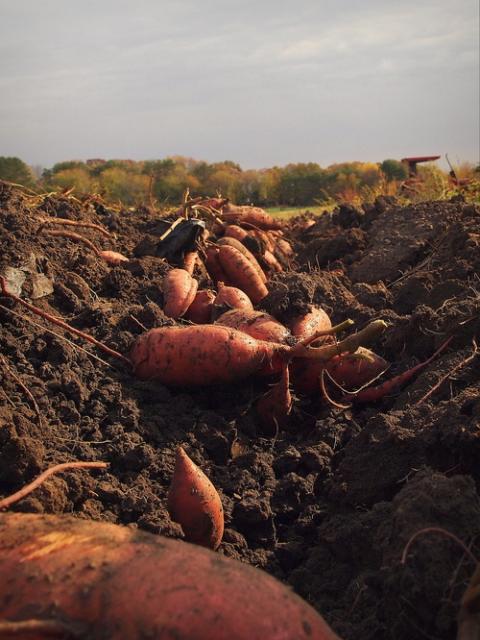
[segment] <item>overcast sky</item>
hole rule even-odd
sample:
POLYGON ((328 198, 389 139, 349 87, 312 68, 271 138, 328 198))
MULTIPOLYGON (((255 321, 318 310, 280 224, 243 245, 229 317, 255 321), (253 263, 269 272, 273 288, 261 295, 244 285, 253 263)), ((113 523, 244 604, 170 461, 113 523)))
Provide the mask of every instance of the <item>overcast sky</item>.
POLYGON ((231 159, 250 169, 313 160, 323 165, 352 160, 377 161, 409 155, 448 154, 453 161, 479 161, 479 32, 478 0, 167 0, 0 0, 0 155, 19 156, 28 163, 48 166, 65 159, 110 158, 152 159, 178 154, 211 161, 231 159))

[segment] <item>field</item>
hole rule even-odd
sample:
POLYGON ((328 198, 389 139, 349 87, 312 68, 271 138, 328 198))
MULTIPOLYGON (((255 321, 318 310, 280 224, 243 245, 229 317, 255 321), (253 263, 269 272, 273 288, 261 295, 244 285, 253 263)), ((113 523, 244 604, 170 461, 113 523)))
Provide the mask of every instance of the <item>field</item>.
MULTIPOLYGON (((256 306, 284 322, 310 304, 322 306, 335 324, 351 317, 357 330, 379 317, 389 325, 372 348, 389 362, 388 379, 427 359, 450 337, 449 345, 429 365, 401 387, 393 387, 376 402, 333 407, 320 393, 297 394, 287 425, 272 433, 261 427, 251 405, 273 382, 252 376, 235 384, 200 388, 171 388, 153 380, 136 380, 124 365, 33 315, 8 298, 0 297, 0 498, 15 491, 51 465, 76 460, 108 462, 108 471, 70 471, 50 479, 11 510, 32 513, 74 514, 80 518, 124 524, 168 537, 182 538, 181 527, 170 519, 166 504, 177 445, 181 445, 218 488, 225 514, 225 532, 218 553, 258 567, 289 585, 320 612, 343 640, 450 640, 455 637, 460 600, 475 567, 459 545, 438 533, 426 533, 414 541, 403 565, 400 558, 411 536, 425 527, 441 527, 456 536, 480 558, 480 376, 476 346, 480 338, 480 207, 458 198, 401 206, 392 198, 381 198, 360 210, 346 205, 320 217, 322 206, 298 217, 299 210, 273 210, 294 250, 294 257, 281 272, 268 274, 268 295, 256 306)), ((170 266, 156 254, 162 212, 146 207, 126 211, 96 199, 56 193, 42 198, 0 182, 0 273, 17 283, 18 294, 124 354, 143 331, 176 323, 163 314, 162 280, 170 266), (94 222, 116 235, 108 240, 89 228, 80 232, 97 244, 128 256, 131 261, 111 267, 81 243, 40 232, 40 216, 94 222)), ((201 289, 211 285, 204 271, 195 271, 201 289)), ((340 397, 333 386, 328 390, 338 401, 340 397)))

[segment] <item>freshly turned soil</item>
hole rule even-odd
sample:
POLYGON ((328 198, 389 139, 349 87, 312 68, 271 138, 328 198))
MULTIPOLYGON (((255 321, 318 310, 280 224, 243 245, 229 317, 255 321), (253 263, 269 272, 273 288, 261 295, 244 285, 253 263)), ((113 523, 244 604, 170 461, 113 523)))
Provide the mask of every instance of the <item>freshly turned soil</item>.
MULTIPOLYGON (((261 568, 285 582, 317 609, 344 640, 450 640, 455 637, 459 601, 474 567, 458 545, 436 533, 423 535, 414 543, 404 566, 399 561, 409 537, 424 527, 443 527, 460 538, 480 557, 480 356, 458 367, 472 353, 474 338, 480 343, 480 208, 462 201, 428 202, 406 207, 381 199, 360 212, 345 207, 319 218, 306 231, 293 219, 284 232, 297 251, 293 269, 269 278, 269 295, 257 307, 285 322, 314 303, 323 306, 335 324, 351 317, 358 328, 378 317, 390 325, 373 349, 391 363, 388 375, 395 375, 430 356, 448 336, 454 336, 447 349, 412 381, 375 404, 355 405, 343 411, 325 404, 321 397, 297 396, 288 426, 273 437, 261 430, 251 406, 273 381, 252 379, 237 385, 198 389, 170 389, 154 381, 137 381, 125 366, 39 318, 5 297, 0 300, 0 498, 17 490, 51 465, 76 460, 109 462, 108 471, 71 471, 50 479, 11 510, 61 514, 125 524, 180 539, 183 532, 169 517, 165 502, 179 444, 214 483, 224 504, 226 531, 218 552, 261 568), (415 404, 456 365, 458 369, 425 400, 415 404), (12 372, 23 382, 37 402, 42 418, 17 382, 12 372), (48 331, 68 337, 69 343, 48 331)), ((30 299, 41 274, 53 284, 53 291, 33 302, 124 354, 143 329, 175 323, 163 315, 161 286, 168 264, 154 254, 161 214, 149 208, 116 212, 98 202, 53 195, 43 202, 0 182, 0 275, 10 268, 23 270, 22 298, 30 299), (66 238, 39 234, 39 218, 47 215, 94 222, 116 234, 111 241, 90 228, 79 231, 102 249, 113 249, 131 258, 130 262, 111 268, 89 249, 66 238)), ((212 285, 201 271, 197 271, 201 289, 212 285)))

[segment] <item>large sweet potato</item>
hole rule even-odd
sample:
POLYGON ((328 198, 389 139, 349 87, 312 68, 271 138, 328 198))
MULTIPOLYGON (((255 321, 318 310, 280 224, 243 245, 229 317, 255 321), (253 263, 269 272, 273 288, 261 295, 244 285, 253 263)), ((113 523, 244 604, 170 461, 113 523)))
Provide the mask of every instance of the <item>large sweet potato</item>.
POLYGON ((42 640, 48 637, 96 640, 137 640, 148 638, 159 640, 317 640, 339 640, 318 613, 286 587, 263 572, 200 547, 123 527, 65 517, 7 513, 0 516, 0 636, 42 640), (22 626, 31 630, 28 634, 17 633, 22 626))

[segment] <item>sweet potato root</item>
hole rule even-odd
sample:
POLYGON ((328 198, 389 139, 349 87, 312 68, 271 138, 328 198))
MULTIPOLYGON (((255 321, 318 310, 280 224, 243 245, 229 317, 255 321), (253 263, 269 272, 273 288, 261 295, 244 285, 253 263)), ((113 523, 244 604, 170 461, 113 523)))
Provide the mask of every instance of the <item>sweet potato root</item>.
POLYGON ((107 263, 115 266, 120 264, 123 262, 129 262, 129 259, 122 254, 121 253, 109 250, 102 250, 97 253, 107 263))
POLYGON ((166 384, 173 386, 199 386, 226 383, 244 379, 260 370, 264 363, 272 359, 277 352, 288 353, 289 346, 259 341, 240 331, 219 325, 198 325, 189 327, 164 327, 153 329, 142 335, 137 339, 130 353, 130 358, 136 375, 142 379, 155 378, 166 384))
POLYGON ((248 295, 236 287, 227 286, 222 282, 218 282, 218 292, 214 302, 214 306, 222 308, 226 307, 229 309, 240 309, 248 311, 253 311, 253 305, 248 295))
POLYGON ((268 289, 252 263, 239 251, 233 247, 229 246, 220 246, 219 251, 219 261, 231 284, 238 287, 248 295, 254 305, 256 304, 268 294, 268 289))
POLYGON ((214 283, 222 282, 226 284, 230 284, 229 283, 227 275, 220 262, 219 255, 219 247, 211 245, 213 246, 209 246, 206 252, 205 263, 206 268, 210 277, 214 283))
POLYGON ((354 390, 370 383, 385 371, 388 367, 388 363, 380 356, 366 348, 361 347, 354 353, 350 353, 342 354, 331 359, 327 364, 325 368, 336 383, 348 390, 354 390))
POLYGON ((320 307, 312 306, 308 312, 302 316, 296 317, 288 323, 291 331, 294 336, 300 339, 306 338, 315 332, 330 329, 332 325, 329 317, 325 311, 320 307))
POLYGON ((232 223, 249 224, 260 229, 281 229, 283 226, 282 222, 276 220, 269 214, 259 207, 247 206, 237 206, 229 203, 223 210, 223 218, 228 222, 232 223))
POLYGON ((42 639, 48 637, 123 640, 140 640, 147 637, 162 640, 177 638, 189 640, 339 640, 318 613, 289 589, 264 572, 197 546, 121 526, 60 516, 9 513, 0 515, 0 596, 1 608, 0 637, 11 626, 30 628, 30 634, 15 637, 42 639), (47 636, 35 631, 35 621, 39 629, 57 628, 57 636, 47 636))
POLYGON ((227 225, 224 233, 225 237, 229 237, 237 239, 241 242, 248 236, 248 232, 244 229, 237 225, 227 225))
POLYGON ((185 269, 172 269, 165 277, 163 281, 164 307, 164 312, 167 317, 178 318, 184 315, 194 300, 198 287, 198 283, 185 269))
POLYGON ((187 541, 216 550, 222 539, 224 528, 224 518, 221 500, 214 486, 204 473, 188 456, 182 447, 178 447, 177 452, 174 472, 168 494, 167 506, 172 520, 180 524, 183 530, 187 541))
POLYGON ((235 248, 243 254, 251 263, 254 267, 263 282, 266 283, 267 279, 265 273, 262 269, 259 263, 251 251, 247 248, 241 242, 236 239, 232 237, 226 237, 218 239, 217 243, 220 246, 231 246, 235 248))
POLYGON ((214 323, 233 328, 243 332, 259 340, 264 340, 276 343, 285 343, 291 336, 289 330, 285 327, 272 316, 267 313, 253 310, 233 309, 221 315, 214 323))
POLYGON ((208 324, 211 320, 214 301, 216 296, 212 290, 208 289, 205 289, 197 292, 192 303, 185 314, 185 318, 197 324, 208 324))

